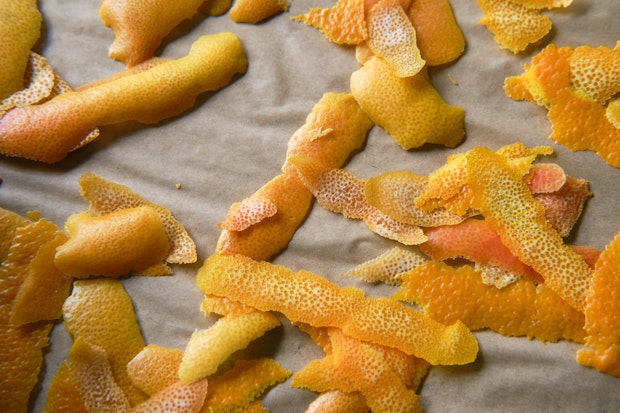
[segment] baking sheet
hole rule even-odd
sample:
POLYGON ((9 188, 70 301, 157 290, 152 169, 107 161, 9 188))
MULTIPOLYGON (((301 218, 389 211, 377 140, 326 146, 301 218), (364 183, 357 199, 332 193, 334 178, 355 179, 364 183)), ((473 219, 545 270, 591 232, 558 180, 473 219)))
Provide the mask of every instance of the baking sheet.
MULTIPOLYGON (((319 31, 289 18, 312 7, 333 5, 333 0, 293 1, 289 11, 258 25, 236 24, 226 16, 208 18, 200 14, 180 25, 164 42, 158 53, 171 58, 182 57, 199 35, 233 30, 244 44, 249 61, 249 71, 223 90, 201 96, 193 110, 152 127, 130 122, 101 128, 101 137, 56 165, 0 157, 0 206, 22 214, 35 209, 60 226, 72 214, 88 208, 79 195, 77 180, 85 171, 128 186, 146 198, 171 209, 197 243, 201 262, 213 252, 220 230, 215 225, 223 219, 231 204, 248 196, 281 171, 288 140, 325 92, 349 92, 349 75, 358 68, 353 49, 329 43, 319 31)), ((366 146, 345 166, 359 177, 370 177, 389 170, 407 169, 426 174, 443 164, 447 156, 483 144, 493 149, 519 140, 529 145, 552 145, 557 152, 550 159, 562 165, 568 174, 589 180, 593 194, 571 242, 603 248, 620 229, 617 206, 620 202, 620 170, 609 166, 591 152, 573 153, 547 139, 550 129, 545 110, 530 103, 511 101, 501 89, 505 76, 518 75, 540 46, 518 56, 499 48, 486 28, 480 25, 481 12, 474 0, 452 0, 453 9, 467 40, 467 51, 456 63, 430 71, 434 86, 448 103, 465 107, 467 138, 455 149, 429 147, 407 152, 401 149, 377 126, 371 131, 366 146)), ((480 354, 476 362, 462 367, 433 367, 419 391, 425 412, 511 412, 534 411, 603 412, 620 411, 620 381, 575 363, 575 352, 581 347, 573 343, 544 344, 519 338, 505 338, 490 332, 479 332, 480 354)), ((114 36, 98 17, 99 0, 47 0, 39 2, 44 19, 43 36, 36 50, 74 87, 113 74, 124 67, 106 55, 114 36)), ((370 296, 392 294, 393 289, 338 276, 345 271, 392 248, 396 244, 371 233, 362 222, 348 220, 315 206, 287 249, 273 261, 294 269, 307 269, 341 284, 364 288, 370 296)), ((183 349, 193 331, 214 323, 198 310, 203 296, 194 283, 198 264, 174 267, 173 277, 130 277, 123 282, 133 299, 146 342, 183 349)), ((549 12, 554 28, 543 44, 553 42, 560 46, 601 45, 612 47, 619 38, 620 2, 613 0, 576 0, 568 9, 549 12)), ((251 345, 250 354, 272 356, 293 372, 324 353, 306 336, 285 322, 282 326, 251 345)), ((40 386, 35 390, 32 411, 41 411, 48 387, 60 363, 66 358, 71 341, 60 322, 53 331, 40 386)), ((309 391, 290 388, 287 381, 268 392, 263 401, 272 412, 303 412, 316 395, 309 391)))

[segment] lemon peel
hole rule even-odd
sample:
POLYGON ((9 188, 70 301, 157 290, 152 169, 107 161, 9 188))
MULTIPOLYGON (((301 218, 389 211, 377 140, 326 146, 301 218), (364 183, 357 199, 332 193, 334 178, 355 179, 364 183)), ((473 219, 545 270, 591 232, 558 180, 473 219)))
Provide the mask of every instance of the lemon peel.
POLYGON ((160 215, 154 209, 147 206, 122 209, 102 216, 92 216, 85 212, 74 214, 67 219, 65 227, 69 235, 69 240, 58 248, 55 255, 54 264, 64 273, 77 278, 83 278, 94 275, 116 277, 134 272, 139 273, 164 261, 169 254, 170 246, 160 215))
POLYGON ((146 399, 146 395, 131 383, 127 370, 127 364, 142 350, 145 345, 131 299, 125 290, 121 281, 107 278, 96 278, 85 280, 78 280, 74 282, 71 294, 64 303, 63 312, 66 330, 76 339, 81 338, 94 346, 101 347, 107 355, 116 381, 133 405, 146 399))
POLYGON ((3 40, 0 52, 3 57, 0 67, 0 100, 23 88, 24 76, 31 49, 40 37, 42 17, 36 0, 5 0, 0 6, 0 36, 3 40))
POLYGON ((576 359, 580 364, 596 368, 597 370, 615 377, 620 377, 620 320, 618 316, 618 294, 620 283, 617 270, 620 259, 620 235, 616 235, 608 244, 596 262, 586 301, 585 312, 585 331, 587 335, 584 348, 578 351, 576 359))
POLYGON ((311 8, 306 14, 294 16, 293 20, 302 22, 318 29, 324 34, 327 39, 337 44, 357 45, 365 41, 368 37, 368 32, 365 15, 364 0, 338 0, 332 8, 311 8))
POLYGON ((459 144, 464 136, 464 108, 448 105, 433 86, 424 71, 412 77, 401 78, 394 75, 388 64, 379 58, 373 57, 351 76, 350 82, 351 92, 361 107, 376 124, 380 126, 405 150, 419 147, 427 143, 439 144, 448 147, 454 147, 459 144))
POLYGON ((389 285, 400 285, 400 274, 410 270, 427 261, 427 258, 420 254, 407 249, 398 247, 394 247, 375 258, 358 265, 350 270, 346 271, 343 275, 348 276, 354 276, 371 283, 382 282, 389 285))
POLYGON ((314 326, 327 326, 338 327, 351 337, 397 348, 408 354, 413 354, 434 364, 462 364, 471 362, 476 357, 478 346, 476 339, 463 325, 458 322, 450 326, 436 324, 415 310, 399 304, 391 300, 365 297, 362 290, 340 287, 319 276, 306 271, 295 272, 285 267, 258 261, 242 256, 228 256, 215 254, 206 260, 197 275, 198 286, 204 293, 228 297, 233 300, 242 302, 261 311, 279 311, 292 321, 307 323, 314 326))
POLYGON ((561 339, 583 342, 585 338, 583 314, 570 306, 551 289, 545 285, 536 285, 526 279, 521 279, 501 289, 483 283, 479 273, 470 266, 455 268, 441 262, 431 261, 403 275, 402 287, 392 298, 420 305, 428 316, 443 323, 449 323, 459 319, 474 331, 489 328, 505 336, 526 336, 531 339, 535 338, 543 342, 556 342, 561 339))
POLYGON ((219 366, 234 352, 246 348, 254 340, 263 335, 268 331, 280 325, 279 320, 273 314, 255 311, 251 313, 235 316, 226 316, 221 318, 208 329, 194 331, 185 349, 178 373, 180 381, 185 385, 212 375, 216 372, 219 366))
POLYGON ((290 7, 290 3, 286 0, 236 0, 229 12, 229 16, 235 23, 243 23, 256 24, 285 11, 290 7))
POLYGON ((137 0, 104 0, 99 9, 99 15, 105 25, 111 27, 115 34, 115 38, 109 50, 109 56, 124 63, 129 67, 136 65, 154 56, 164 37, 183 21, 190 18, 197 13, 200 6, 205 0, 187 0, 177 1, 172 8, 169 3, 165 1, 152 0, 147 3, 137 0))
POLYGON ((63 93, 44 103, 10 110, 0 120, 0 152, 6 155, 26 158, 48 163, 58 162, 77 146, 91 130, 99 126, 131 120, 136 120, 143 123, 156 123, 165 118, 178 115, 193 106, 197 95, 222 88, 230 83, 234 75, 245 73, 248 64, 242 44, 234 33, 226 32, 203 36, 194 42, 189 53, 184 57, 157 65, 148 70, 129 76, 125 76, 79 91, 63 93))

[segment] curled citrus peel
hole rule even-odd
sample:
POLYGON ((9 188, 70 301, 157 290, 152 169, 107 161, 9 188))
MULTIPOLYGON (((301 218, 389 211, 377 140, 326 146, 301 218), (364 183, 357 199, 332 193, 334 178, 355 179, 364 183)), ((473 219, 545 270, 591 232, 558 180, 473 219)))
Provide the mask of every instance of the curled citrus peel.
POLYGON ((50 384, 46 397, 46 402, 42 413, 54 413, 58 412, 75 413, 88 413, 83 400, 78 389, 71 378, 68 361, 65 360, 59 367, 50 384))
POLYGON ((206 0, 199 6, 198 10, 203 13, 209 16, 219 16, 224 14, 229 11, 232 5, 232 0, 206 0))
POLYGON ((603 47, 595 48, 589 46, 569 47, 558 47, 552 44, 548 46, 531 59, 531 63, 524 66, 525 71, 521 75, 508 77, 505 81, 504 88, 507 95, 516 100, 526 100, 548 109, 547 116, 552 125, 550 139, 574 151, 583 150, 592 150, 610 165, 618 167, 620 163, 619 153, 620 131, 616 125, 613 114, 609 120, 608 111, 609 97, 618 91, 620 77, 616 68, 620 53, 618 45, 613 49, 603 47))
POLYGON ((375 258, 358 265, 352 269, 347 271, 343 275, 357 277, 371 283, 382 282, 391 285, 396 285, 400 284, 400 279, 399 275, 416 267, 428 260, 422 254, 398 247, 394 247, 375 258))
POLYGON ((148 344, 127 363, 127 371, 132 383, 146 394, 152 396, 162 390, 178 381, 178 371, 183 355, 183 351, 178 349, 168 348, 153 344, 148 344))
POLYGON ((3 57, 0 65, 0 101, 23 88, 24 76, 31 49, 40 37, 41 31, 42 16, 38 9, 37 0, 5 0, 0 6, 0 36, 3 40, 0 49, 0 53, 3 57))
POLYGON ((169 253, 170 245, 159 214, 154 209, 147 206, 123 209, 101 216, 92 216, 85 212, 75 214, 69 217, 65 224, 69 237, 68 241, 59 247, 55 255, 54 264, 66 274, 79 278, 83 278, 94 275, 116 277, 134 272, 148 272, 150 267, 158 265, 165 260, 169 253))
POLYGON ((229 297, 233 300, 242 302, 261 311, 279 311, 292 321, 305 323, 315 326, 338 327, 352 337, 399 349, 408 354, 413 354, 434 364, 462 364, 471 362, 476 356, 478 349, 477 341, 465 327, 459 323, 447 326, 432 322, 414 310, 390 300, 365 297, 362 290, 340 287, 319 276, 306 271, 294 272, 285 267, 258 261, 242 256, 228 256, 215 254, 206 260, 197 275, 197 282, 203 293, 229 297))
POLYGON ((286 0, 236 0, 229 11, 229 16, 234 22, 256 24, 271 17, 288 10, 290 3, 286 0))
POLYGON ((262 198, 257 196, 253 196, 245 199, 238 203, 233 204, 228 213, 224 222, 217 225, 228 231, 242 231, 253 225, 258 223, 265 219, 269 218, 276 214, 277 210, 277 205, 267 198, 262 198))
POLYGON ((425 241, 426 237, 420 227, 398 221, 390 217, 368 203, 364 195, 364 181, 356 177, 350 172, 344 169, 334 169, 326 170, 324 165, 307 158, 296 157, 289 160, 295 167, 303 183, 312 193, 320 205, 330 211, 343 214, 347 218, 361 220, 374 232, 384 237, 398 241, 406 245, 416 245, 425 241))
POLYGON ((585 338, 583 314, 570 306, 551 289, 545 285, 536 285, 528 280, 521 279, 502 289, 497 288, 483 283, 479 273, 469 266, 452 267, 440 262, 432 261, 403 275, 403 282, 400 289, 392 298, 420 305, 428 316, 443 323, 449 323, 460 320, 473 330, 489 328, 506 336, 526 336, 531 339, 535 338, 544 342, 557 342, 560 338, 582 343, 585 338))
POLYGON ((350 81, 351 93, 362 108, 375 123, 380 126, 405 150, 419 147, 427 143, 439 144, 448 147, 454 147, 459 144, 464 136, 464 110, 460 107, 448 105, 432 85, 424 71, 414 76, 402 78, 394 75, 389 65, 380 58, 373 57, 358 70, 352 74, 350 81))
POLYGON ((208 381, 204 379, 189 384, 185 384, 178 382, 172 384, 155 394, 145 401, 133 407, 130 411, 132 413, 155 413, 176 412, 201 413, 205 398, 208 392, 208 381))
POLYGON ((89 203, 88 214, 95 216, 108 215, 108 214, 126 209, 146 206, 156 211, 160 217, 171 246, 170 251, 165 260, 170 263, 185 264, 196 262, 197 258, 196 247, 194 242, 180 222, 174 217, 169 209, 149 201, 126 186, 121 184, 110 181, 92 173, 85 173, 79 178, 80 192, 81 196, 89 203))
POLYGON ((584 259, 563 242, 562 238, 546 219, 544 208, 535 199, 524 182, 521 175, 511 168, 506 158, 482 147, 477 147, 467 154, 467 193, 466 198, 470 200, 472 208, 481 212, 485 219, 498 234, 502 241, 518 259, 530 266, 542 276, 546 284, 577 310, 583 311, 591 270, 584 259), (510 205, 511 211, 506 211, 505 205, 510 205))
POLYGON ((568 176, 564 185, 556 191, 552 192, 534 194, 535 199, 545 208, 545 215, 547 219, 553 227, 563 237, 568 237, 580 217, 586 202, 592 195, 589 189, 589 185, 587 181, 583 179, 579 179, 568 176))
POLYGON ((546 16, 541 14, 541 9, 550 9, 569 6, 572 1, 557 1, 513 0, 477 0, 484 14, 481 22, 493 33, 495 41, 503 48, 507 49, 516 54, 525 50, 529 45, 537 43, 551 31, 552 21, 546 16))
POLYGON ((77 146, 91 130, 98 126, 130 120, 136 120, 143 123, 156 123, 165 118, 177 115, 194 105, 196 96, 202 93, 219 89, 227 85, 235 74, 244 73, 247 67, 247 60, 242 46, 237 36, 231 33, 221 33, 200 37, 193 45, 187 56, 157 65, 148 70, 129 76, 125 76, 79 91, 63 93, 44 103, 10 110, 0 120, 0 150, 4 155, 22 157, 49 163, 58 162, 77 146))
POLYGON ((600 371, 616 377, 620 377, 620 325, 618 291, 620 291, 620 278, 617 270, 620 263, 620 235, 616 235, 612 241, 608 244, 596 262, 585 306, 585 331, 587 336, 585 342, 585 348, 580 350, 577 354, 577 360, 580 364, 593 367, 600 371))
POLYGON ((293 17, 294 20, 303 22, 318 29, 331 41, 337 44, 343 44, 356 45, 362 43, 368 38, 368 31, 365 16, 364 0, 338 0, 332 8, 311 8, 307 13, 293 17))
POLYGON ((321 392, 314 401, 311 402, 306 410, 307 413, 368 413, 369 409, 364 398, 360 393, 354 392, 349 392, 349 393, 336 390, 321 392))
POLYGON ((132 405, 145 400, 147 396, 133 384, 127 372, 127 364, 142 350, 145 345, 131 299, 125 290, 121 281, 114 279, 98 278, 100 279, 79 280, 74 282, 72 293, 64 303, 63 310, 65 328, 75 339, 80 338, 95 346, 101 347, 106 353, 110 363, 116 383, 120 386, 132 405))
POLYGON ((271 180, 253 194, 249 199, 261 199, 275 206, 276 213, 272 216, 246 228, 242 231, 230 231, 225 228, 221 232, 216 248, 216 252, 229 255, 240 254, 259 260, 267 260, 286 247, 311 207, 312 194, 304 185, 295 171, 291 169, 290 159, 297 156, 306 156, 334 167, 339 167, 346 162, 353 152, 361 148, 366 140, 366 136, 373 124, 350 94, 340 93, 325 93, 308 115, 304 124, 289 139, 286 157, 282 166, 282 173, 271 180))
POLYGON ((137 0, 122 1, 116 0, 104 0, 99 9, 99 14, 104 24, 112 28, 115 34, 115 38, 109 50, 109 56, 124 63, 129 67, 136 65, 154 56, 164 37, 183 21, 190 18, 198 12, 198 8, 205 0, 184 0, 176 2, 172 8, 167 1, 152 0, 147 3, 137 0))
POLYGON ((204 330, 194 331, 185 349, 182 361, 179 367, 179 378, 182 383, 188 384, 212 375, 216 372, 218 368, 233 352, 246 348, 250 342, 260 337, 267 331, 280 325, 279 319, 270 313, 256 311, 236 316, 225 316, 221 318, 212 326, 204 330))

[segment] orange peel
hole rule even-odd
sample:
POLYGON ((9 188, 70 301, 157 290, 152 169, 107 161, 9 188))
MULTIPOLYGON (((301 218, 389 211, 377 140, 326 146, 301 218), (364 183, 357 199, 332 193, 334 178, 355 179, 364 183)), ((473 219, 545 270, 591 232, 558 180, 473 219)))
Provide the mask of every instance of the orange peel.
POLYGON ((97 345, 93 345, 81 337, 77 337, 70 350, 68 363, 70 376, 88 411, 95 411, 107 413, 124 412, 130 412, 130 403, 120 386, 116 382, 111 365, 105 350, 97 345))
POLYGON ((132 405, 136 404, 146 399, 146 395, 133 384, 127 372, 127 364, 142 350, 145 345, 131 299, 125 290, 121 281, 107 278, 79 280, 74 282, 73 289, 63 306, 64 321, 66 330, 76 339, 81 338, 94 346, 101 347, 107 355, 117 384, 121 387, 132 405))
POLYGON ((275 203, 266 198, 262 198, 257 196, 253 196, 245 199, 238 203, 234 203, 228 213, 224 222, 217 225, 228 231, 238 232, 242 231, 266 219, 271 217, 277 213, 277 207, 275 203))
POLYGON ((603 75, 596 66, 611 68, 620 56, 618 44, 614 49, 600 47, 580 46, 576 48, 561 47, 551 44, 531 59, 531 63, 524 66, 524 74, 509 77, 505 80, 504 88, 507 95, 516 100, 526 100, 548 109, 547 116, 552 126, 552 132, 548 138, 574 151, 589 150, 596 152, 605 162, 615 167, 620 167, 619 145, 620 139, 620 131, 615 124, 613 114, 609 120, 608 112, 609 96, 617 91, 620 78, 616 68, 603 75))
POLYGON ((237 360, 231 368, 209 381, 209 390, 204 405, 203 412, 216 413, 221 413, 241 411, 249 413, 254 411, 263 412, 262 406, 257 400, 264 392, 273 386, 285 381, 292 373, 274 360, 269 358, 260 358, 252 360, 237 360))
POLYGON ((457 22, 449 0, 414 0, 407 9, 407 15, 416 31, 416 41, 422 57, 428 66, 438 66, 453 62, 461 56, 465 49, 465 39, 462 31, 457 22))
POLYGON ((227 316, 238 316, 256 311, 254 308, 239 302, 231 300, 226 297, 220 297, 206 294, 201 304, 201 310, 208 316, 212 314, 227 316))
POLYGON ((311 8, 306 14, 294 16, 293 20, 299 21, 319 29, 325 36, 329 40, 337 44, 342 44, 357 45, 365 41, 368 37, 368 31, 365 16, 364 0, 338 0, 332 8, 311 8))
POLYGON ((3 40, 0 53, 3 57, 0 67, 0 101, 17 91, 23 89, 24 77, 31 49, 40 38, 42 17, 36 0, 6 0, 0 6, 0 36, 3 40))
POLYGON ((216 372, 219 366, 234 352, 246 348, 251 342, 260 337, 270 330, 280 325, 279 320, 273 314, 255 311, 250 313, 236 316, 224 316, 209 328, 195 331, 192 335, 185 349, 178 373, 180 381, 184 384, 188 384, 212 375, 216 372))
POLYGON ((420 227, 397 221, 368 203, 364 194, 364 181, 357 178, 350 172, 344 169, 334 169, 326 170, 324 166, 311 159, 297 157, 289 160, 295 167, 303 183, 312 193, 320 205, 330 211, 341 214, 348 218, 361 220, 374 232, 386 238, 396 240, 406 245, 416 245, 425 241, 426 237, 420 227))
POLYGON ((410 270, 427 261, 427 258, 416 252, 398 247, 394 247, 375 258, 358 265, 344 273, 345 276, 354 276, 371 283, 381 282, 391 285, 400 285, 400 274, 410 270))
POLYGON ((94 216, 106 215, 120 210, 145 206, 149 207, 157 211, 162 221, 171 246, 170 252, 166 259, 168 263, 186 264, 195 262, 197 258, 196 247, 194 242, 182 224, 175 218, 170 210, 147 200, 140 195, 124 185, 110 181, 92 173, 85 173, 79 178, 80 192, 81 196, 89 203, 88 213, 94 216))
POLYGON ((617 269, 620 262, 620 235, 616 235, 612 241, 607 245, 597 261, 593 272, 585 308, 585 330, 587 335, 584 348, 578 351, 577 360, 580 364, 593 367, 602 372, 615 377, 620 377, 620 326, 618 291, 620 291, 620 280, 617 269))
POLYGON ((44 103, 23 108, 14 108, 0 118, 0 153, 50 163, 58 162, 77 146, 91 130, 99 126, 131 120, 136 120, 143 123, 156 123, 165 118, 178 115, 193 106, 197 95, 222 88, 230 83, 234 75, 244 73, 247 68, 247 60, 241 43, 234 33, 226 32, 203 36, 194 42, 189 53, 184 57, 162 63, 148 70, 129 76, 125 76, 79 91, 63 93, 44 103))
POLYGON ((415 28, 398 0, 380 0, 366 9, 368 36, 366 43, 375 56, 382 58, 389 66, 396 77, 411 77, 420 72, 426 63, 422 57, 417 44, 415 28))
POLYGON ((66 220, 65 227, 69 235, 68 241, 57 248, 54 263, 64 273, 77 278, 85 278, 91 276, 103 276, 116 277, 134 272, 141 273, 163 262, 169 254, 170 244, 160 216, 156 210, 147 206, 123 209, 105 215, 93 216, 85 212, 72 215, 66 220))
POLYGON ((178 371, 183 355, 183 351, 178 349, 168 348, 153 344, 148 344, 133 358, 127 363, 127 371, 132 383, 146 394, 152 396, 178 381, 178 371))
POLYGON ((311 402, 307 408, 306 413, 368 413, 369 409, 364 398, 360 393, 354 392, 348 393, 336 390, 333 390, 320 393, 316 399, 311 402))
POLYGON ((443 323, 449 323, 460 320, 473 330, 489 328, 505 336, 526 336, 531 339, 535 338, 543 342, 556 342, 561 339, 566 339, 581 343, 585 340, 584 323, 584 315, 570 306, 551 289, 545 285, 536 285, 525 279, 518 280, 506 287, 501 289, 483 283, 479 273, 469 266, 455 268, 441 262, 432 261, 411 271, 403 276, 403 284, 392 298, 420 305, 428 316, 443 323))
POLYGON ((165 413, 169 412, 198 413, 202 411, 203 404, 208 391, 208 381, 206 379, 187 384, 177 382, 172 384, 152 396, 147 400, 135 406, 131 409, 131 413, 165 413))
POLYGON ((387 63, 377 57, 373 57, 351 76, 350 82, 351 92, 361 107, 376 124, 380 126, 405 150, 419 147, 427 143, 439 144, 448 147, 454 147, 459 144, 464 136, 464 121, 465 113, 463 108, 449 105, 445 102, 430 82, 424 71, 412 77, 402 78, 395 76, 387 63))
POLYGON ((68 362, 64 361, 59 367, 51 383, 47 393, 45 405, 42 412, 47 413, 63 412, 70 413, 89 413, 86 407, 79 391, 72 379, 68 362))
POLYGON ((477 147, 467 154, 467 196, 473 208, 481 212, 485 219, 498 234, 501 240, 519 260, 530 266, 542 276, 546 284, 577 310, 583 310, 588 287, 591 269, 582 257, 563 242, 562 238, 546 219, 544 208, 533 196, 519 173, 514 171, 505 158, 483 147, 477 147), (506 211, 504 205, 511 205, 511 211, 506 211))
POLYGON ((103 0, 99 9, 99 15, 105 25, 111 27, 115 34, 115 38, 109 50, 109 57, 122 62, 129 67, 133 66, 153 57, 157 49, 161 45, 162 39, 183 21, 192 17, 198 12, 198 8, 206 0, 187 0, 177 1, 172 8, 167 1, 149 1, 146 5, 143 1, 135 0, 103 0))
POLYGON ((320 276, 306 271, 295 272, 285 267, 258 261, 242 256, 228 256, 215 254, 206 260, 197 275, 198 286, 204 293, 228 297, 233 300, 242 302, 261 311, 278 311, 291 320, 321 327, 338 327, 351 337, 397 348, 408 354, 413 354, 434 364, 462 364, 471 362, 477 355, 478 345, 474 336, 460 322, 447 326, 433 322, 415 310, 388 299, 366 298, 362 290, 351 288, 342 288, 320 276))
POLYGON ((232 0, 206 0, 199 6, 198 10, 203 13, 209 16, 219 16, 224 14, 229 11, 232 5, 232 0))
POLYGON ((236 0, 229 11, 229 16, 235 23, 243 23, 256 24, 285 11, 289 9, 290 3, 286 0, 236 0))

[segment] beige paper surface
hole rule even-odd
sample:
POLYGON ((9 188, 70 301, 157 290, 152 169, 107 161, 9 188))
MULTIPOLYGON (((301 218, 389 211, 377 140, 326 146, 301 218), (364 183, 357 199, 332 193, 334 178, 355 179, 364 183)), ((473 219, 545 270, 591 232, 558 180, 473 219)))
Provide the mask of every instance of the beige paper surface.
MULTIPOLYGON (((331 0, 294 1, 289 11, 259 25, 235 24, 227 16, 213 17, 199 15, 177 28, 165 41, 158 53, 171 58, 183 56, 199 35, 233 30, 244 44, 249 61, 249 71, 220 92, 200 96, 194 109, 153 127, 131 122, 101 128, 101 136, 93 143, 69 155, 67 159, 53 166, 0 156, 0 206, 22 214, 35 209, 60 226, 72 214, 88 208, 80 196, 77 181, 85 171, 128 186, 151 201, 167 206, 185 226, 197 244, 201 262, 213 252, 220 231, 215 225, 223 219, 231 204, 248 196, 280 172, 289 138, 325 92, 349 92, 349 75, 358 68, 353 50, 328 42, 319 31, 289 18, 317 6, 331 6, 331 0)), ((619 230, 620 172, 590 152, 573 153, 547 139, 551 127, 543 108, 509 99, 501 89, 505 77, 522 73, 522 67, 540 47, 518 56, 500 48, 479 21, 482 16, 475 0, 452 0, 454 11, 467 40, 467 51, 456 63, 429 71, 434 85, 448 103, 465 107, 467 139, 456 149, 429 147, 407 152, 399 148, 378 126, 371 131, 366 145, 345 167, 360 177, 370 177, 389 170, 408 169, 425 175, 443 164, 447 156, 483 144, 493 149, 519 140, 530 145, 552 145, 557 153, 549 159, 562 165, 569 175, 588 179, 593 193, 571 243, 603 248, 619 230)), ((575 352, 581 347, 573 343, 544 344, 522 338, 505 338, 490 332, 479 332, 480 355, 474 364, 458 367, 433 367, 419 391, 425 412, 620 412, 620 381, 575 363, 575 352)), ((43 36, 37 50, 74 87, 123 70, 123 65, 106 56, 115 34, 98 17, 99 0, 47 0, 39 2, 44 18, 43 36)), ((295 269, 307 269, 341 284, 364 288, 370 296, 391 295, 393 288, 367 285, 339 274, 397 245, 370 232, 363 224, 326 211, 316 205, 288 248, 273 261, 295 269)), ((174 267, 174 276, 153 278, 134 276, 123 281, 134 302, 146 342, 183 349, 193 330, 209 327, 214 320, 203 315, 199 308, 203 296, 194 283, 199 264, 174 267)), ((619 38, 620 3, 615 0, 575 0, 571 8, 547 13, 555 25, 545 43, 554 42, 560 46, 601 45, 612 47, 619 38)), ((284 320, 283 325, 252 345, 251 355, 271 356, 295 372, 324 353, 306 336, 284 320)), ((52 334, 40 386, 35 391, 32 411, 41 411, 50 382, 67 353, 72 341, 59 322, 52 334)), ((289 381, 272 389, 263 400, 272 412, 303 412, 316 395, 312 392, 290 388, 289 381)))

